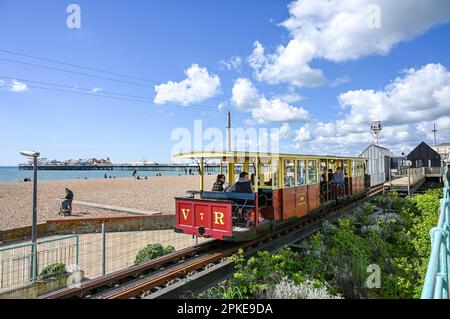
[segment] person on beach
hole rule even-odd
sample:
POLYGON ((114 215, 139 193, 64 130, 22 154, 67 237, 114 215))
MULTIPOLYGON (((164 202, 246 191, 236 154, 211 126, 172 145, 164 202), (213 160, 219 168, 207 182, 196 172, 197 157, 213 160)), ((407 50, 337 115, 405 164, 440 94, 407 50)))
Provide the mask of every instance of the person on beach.
POLYGON ((65 188, 65 190, 66 194, 65 199, 67 201, 67 205, 70 215, 72 212, 72 202, 74 197, 74 193, 68 188, 65 188))
POLYGON ((135 169, 132 174, 133 178, 136 179, 137 173, 137 172, 135 169))
POLYGON ((226 179, 225 175, 221 174, 219 174, 218 176, 217 174, 217 179, 215 183, 213 184, 212 191, 215 192, 224 192, 230 186, 226 183, 226 179))
POLYGON ((227 189, 227 192, 251 193, 253 193, 253 185, 252 185, 250 180, 249 179, 249 174, 246 172, 241 172, 238 180, 236 183, 227 189))

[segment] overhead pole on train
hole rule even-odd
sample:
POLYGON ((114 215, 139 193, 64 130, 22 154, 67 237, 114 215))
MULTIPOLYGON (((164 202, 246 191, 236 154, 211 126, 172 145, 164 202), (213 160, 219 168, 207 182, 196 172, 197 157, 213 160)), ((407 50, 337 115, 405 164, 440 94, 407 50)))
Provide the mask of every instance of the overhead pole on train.
POLYGON ((228 143, 228 151, 232 152, 231 151, 231 113, 232 112, 228 111, 227 116, 227 127, 228 143))

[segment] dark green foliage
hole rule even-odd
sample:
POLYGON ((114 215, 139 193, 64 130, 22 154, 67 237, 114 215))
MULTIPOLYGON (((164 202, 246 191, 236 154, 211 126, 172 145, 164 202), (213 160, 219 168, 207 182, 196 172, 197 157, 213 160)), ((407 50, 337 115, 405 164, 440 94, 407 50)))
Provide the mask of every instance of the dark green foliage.
POLYGON ((145 247, 138 252, 135 259, 134 264, 140 264, 167 254, 171 253, 175 251, 174 247, 169 245, 169 246, 164 247, 160 244, 158 243, 156 244, 150 244, 145 247))
POLYGON ((402 198, 394 193, 377 197, 333 224, 324 221, 322 230, 301 243, 301 249, 299 253, 286 248, 276 254, 260 251, 257 256, 245 260, 242 252, 232 257, 235 263, 236 271, 232 278, 218 287, 202 295, 202 297, 223 298, 253 298, 266 297, 268 289, 284 279, 296 284, 311 280, 318 287, 326 287, 329 293, 347 298, 419 298, 431 249, 429 230, 437 225, 438 218, 439 200, 442 195, 442 190, 434 190, 408 198, 402 198), (381 270, 381 289, 368 289, 366 283, 368 276, 367 267, 372 264, 379 265, 381 270))
POLYGON ((58 277, 67 273, 66 269, 65 264, 61 263, 55 263, 49 265, 44 268, 38 276, 39 280, 44 280, 50 278, 58 277))

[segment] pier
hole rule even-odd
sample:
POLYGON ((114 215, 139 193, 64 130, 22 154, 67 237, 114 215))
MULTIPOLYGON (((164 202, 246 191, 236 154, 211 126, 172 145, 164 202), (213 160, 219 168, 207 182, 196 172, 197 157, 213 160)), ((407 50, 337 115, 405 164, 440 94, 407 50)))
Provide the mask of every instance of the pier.
MULTIPOLYGON (((198 172, 200 168, 198 165, 192 164, 160 164, 138 165, 121 164, 117 165, 38 165, 37 168, 39 170, 58 170, 63 171, 78 170, 82 170, 117 171, 131 171, 135 170, 140 171, 176 171, 183 172, 191 170, 193 172, 198 172)), ((204 167, 205 172, 217 172, 221 169, 219 164, 211 164, 204 167)), ((33 166, 26 164, 19 165, 19 170, 33 170, 33 166)))

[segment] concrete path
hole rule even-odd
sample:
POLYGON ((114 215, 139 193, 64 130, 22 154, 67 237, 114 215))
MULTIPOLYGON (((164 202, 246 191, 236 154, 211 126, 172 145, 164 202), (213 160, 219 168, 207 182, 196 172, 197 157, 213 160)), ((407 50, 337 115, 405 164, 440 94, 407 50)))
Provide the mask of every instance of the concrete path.
POLYGON ((122 207, 107 205, 88 202, 74 200, 72 204, 76 204, 91 207, 108 210, 110 211, 123 212, 131 214, 142 215, 150 215, 161 214, 161 212, 157 211, 152 211, 135 209, 131 208, 122 207))

